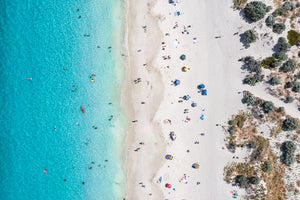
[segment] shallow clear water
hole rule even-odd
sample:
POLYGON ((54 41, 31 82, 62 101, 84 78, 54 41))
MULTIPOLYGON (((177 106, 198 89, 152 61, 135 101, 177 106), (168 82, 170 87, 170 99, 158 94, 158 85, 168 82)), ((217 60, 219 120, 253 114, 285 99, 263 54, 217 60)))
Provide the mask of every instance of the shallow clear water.
POLYGON ((114 200, 119 198, 115 188, 121 166, 116 149, 116 129, 114 120, 109 121, 110 115, 120 115, 115 104, 113 85, 117 84, 115 54, 108 47, 113 45, 113 26, 115 18, 112 14, 113 1, 107 0, 65 0, 61 1, 27 0, 3 0, 0 5, 1 9, 0 51, 1 55, 1 83, 0 116, 1 122, 0 143, 0 199, 4 200, 51 199, 62 200, 75 199, 93 199, 114 200), (93 83, 90 77, 92 73, 96 75, 93 83), (85 110, 85 114, 81 112, 81 105, 85 110), (90 34, 89 38, 83 34, 90 34), (101 48, 96 47, 101 44, 101 48))

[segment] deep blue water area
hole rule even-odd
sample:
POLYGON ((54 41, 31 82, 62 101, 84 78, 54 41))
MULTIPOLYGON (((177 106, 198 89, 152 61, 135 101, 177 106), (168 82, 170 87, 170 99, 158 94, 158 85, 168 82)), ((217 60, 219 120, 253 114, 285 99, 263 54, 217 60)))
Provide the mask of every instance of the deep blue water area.
POLYGON ((1 128, 0 137, 0 200, 7 200, 74 200, 78 199, 97 200, 112 200, 119 199, 115 187, 118 171, 121 165, 116 152, 114 119, 110 121, 111 115, 116 115, 119 111, 114 105, 114 96, 113 85, 117 84, 115 55, 112 50, 114 21, 112 0, 2 0, 0 6, 1 10, 0 49, 1 56, 0 77, 1 90, 0 109, 1 128), (85 114, 81 109, 83 105, 85 114))

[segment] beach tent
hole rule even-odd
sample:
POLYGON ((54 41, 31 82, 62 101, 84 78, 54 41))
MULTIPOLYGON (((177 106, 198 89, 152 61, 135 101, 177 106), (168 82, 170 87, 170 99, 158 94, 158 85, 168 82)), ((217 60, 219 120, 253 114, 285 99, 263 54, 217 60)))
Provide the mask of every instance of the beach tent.
POLYGON ((202 114, 200 118, 202 120, 206 119, 205 118, 204 114, 202 114))
POLYGON ((195 169, 199 169, 200 165, 197 163, 195 163, 191 166, 195 169))
POLYGON ((166 184, 166 187, 170 189, 171 187, 172 189, 172 185, 170 184, 166 184))
POLYGON ((206 89, 202 91, 202 95, 206 96, 207 94, 207 90, 206 89))
POLYGON ((181 60, 185 60, 186 59, 186 55, 182 54, 180 57, 181 60))
POLYGON ((192 103, 191 106, 193 107, 197 107, 197 103, 192 103))
POLYGON ((203 84, 201 84, 197 86, 198 89, 201 90, 199 89, 204 89, 205 87, 205 85, 203 84))
POLYGON ((175 87, 176 86, 180 84, 180 81, 176 79, 174 82, 175 87))

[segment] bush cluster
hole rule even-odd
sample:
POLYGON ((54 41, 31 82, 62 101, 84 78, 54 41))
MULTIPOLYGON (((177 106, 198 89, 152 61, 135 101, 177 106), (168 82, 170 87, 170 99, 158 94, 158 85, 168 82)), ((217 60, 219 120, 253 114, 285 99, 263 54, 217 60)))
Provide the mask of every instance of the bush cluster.
POLYGON ((234 134, 236 130, 236 127, 235 126, 231 126, 228 130, 228 131, 230 134, 234 134))
POLYGON ((246 68, 249 72, 253 72, 260 73, 261 71, 261 62, 254 59, 254 57, 250 56, 248 56, 242 59, 244 63, 246 68))
POLYGON ((241 35, 241 39, 244 44, 245 48, 249 48, 251 43, 254 43, 255 42, 257 38, 254 31, 252 30, 248 30, 246 31, 242 34, 241 35))
POLYGON ((272 14, 274 17, 281 16, 285 15, 288 11, 291 11, 295 9, 297 7, 291 2, 286 2, 282 7, 275 10, 272 14))
POLYGON ((298 32, 294 30, 290 30, 289 32, 288 30, 288 35, 287 37, 290 45, 293 46, 297 44, 300 40, 300 33, 298 33, 298 32))
POLYGON ((294 155, 293 155, 297 147, 296 146, 292 141, 287 141, 283 143, 281 149, 283 152, 282 156, 281 157, 282 162, 287 165, 290 165, 294 163, 295 161, 294 155))
POLYGON ((244 84, 247 84, 253 86, 257 84, 255 83, 258 83, 262 81, 264 77, 264 75, 259 74, 255 74, 253 75, 248 75, 243 81, 244 84))
POLYGON ((275 66, 276 65, 272 64, 276 62, 276 59, 273 57, 269 57, 265 58, 263 61, 262 59, 261 65, 265 67, 266 68, 274 68, 271 66, 275 66))
POLYGON ((281 34, 286 28, 285 24, 283 23, 275 23, 273 26, 273 32, 279 34, 281 34))
POLYGON ((274 107, 275 109, 273 102, 269 101, 265 102, 262 106, 262 108, 265 113, 269 113, 274 112, 274 107))
MULTIPOLYGON (((280 52, 276 52, 274 55, 275 58, 281 61, 282 60, 286 60, 288 57, 288 55, 283 51, 278 51, 280 52)), ((281 64, 283 62, 279 63, 281 64)))
POLYGON ((247 4, 244 9, 245 16, 248 21, 252 22, 256 22, 263 18, 264 18, 265 15, 267 11, 267 7, 263 2, 259 1, 254 1, 247 4))
POLYGON ((272 172, 273 170, 273 166, 271 162, 269 161, 265 161, 261 166, 262 171, 265 172, 272 172))
POLYGON ((229 125, 234 125, 234 120, 231 120, 229 121, 228 122, 229 125))
POLYGON ((296 92, 300 92, 300 82, 298 82, 294 81, 293 83, 292 81, 292 91, 296 92))
POLYGON ((277 85, 281 84, 281 81, 276 77, 272 77, 270 80, 270 84, 273 85, 277 85))
POLYGON ((270 27, 274 27, 273 26, 275 23, 275 17, 271 15, 267 17, 266 20, 266 26, 270 27))
POLYGON ((287 118, 289 119, 285 119, 283 122, 281 129, 284 131, 291 131, 296 130, 299 126, 296 120, 297 119, 287 118))
POLYGON ((295 60, 291 59, 290 59, 284 63, 283 64, 281 68, 282 71, 285 72, 291 72, 295 70, 297 66, 297 62, 295 60))
POLYGON ((247 106, 250 106, 254 104, 255 102, 255 98, 252 96, 250 95, 244 98, 243 99, 243 103, 247 104, 247 106))
POLYGON ((250 184, 254 184, 255 185, 259 184, 260 180, 260 178, 258 177, 252 177, 246 178, 246 177, 242 175, 238 175, 237 177, 236 175, 235 181, 238 186, 242 188, 246 188, 246 189, 250 187, 250 184))
POLYGON ((290 50, 291 46, 284 37, 280 37, 278 40, 277 47, 278 45, 278 52, 283 52, 285 53, 290 50))

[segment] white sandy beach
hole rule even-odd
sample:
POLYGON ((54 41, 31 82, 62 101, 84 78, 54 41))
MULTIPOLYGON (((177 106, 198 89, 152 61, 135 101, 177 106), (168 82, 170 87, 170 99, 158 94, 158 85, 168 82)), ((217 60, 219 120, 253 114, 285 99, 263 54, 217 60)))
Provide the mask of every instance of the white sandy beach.
MULTIPOLYGON (((225 183, 223 179, 223 169, 232 157, 224 145, 224 130, 215 124, 224 124, 231 115, 236 113, 245 107, 241 102, 243 90, 248 87, 242 84, 243 75, 240 69, 241 65, 237 59, 260 50, 258 46, 245 51, 240 41, 240 37, 233 34, 237 32, 244 32, 248 26, 232 8, 232 0, 180 0, 176 6, 169 4, 167 0, 149 0, 145 1, 129 0, 128 5, 128 64, 128 83, 123 94, 123 103, 126 108, 131 123, 127 139, 128 150, 126 159, 127 171, 127 200, 159 199, 180 200, 184 199, 193 200, 199 199, 208 200, 232 199, 230 191, 239 189, 225 183), (209 94, 205 97, 198 92, 197 85, 204 83, 209 94), (185 95, 190 95, 191 99, 187 101, 177 102, 185 95), (173 142, 169 135, 173 130, 178 138, 173 142), (192 163, 200 163, 200 169, 192 169, 192 163), (171 83, 176 79, 181 80, 180 85, 175 86, 171 83), (168 160, 164 158, 168 154, 174 155, 174 160, 168 160), (182 15, 174 17, 174 11, 183 11, 182 15), (181 34, 185 27, 190 26, 188 33, 181 34), (189 67, 190 71, 182 72, 183 65, 189 67), (181 54, 185 54, 187 58, 183 61, 179 58, 181 54), (192 102, 198 103, 196 108, 191 107, 192 102), (164 187, 167 183, 172 185, 171 189, 164 187), (171 124, 165 123, 165 119, 171 119, 171 124), (164 60, 162 56, 169 56, 172 58, 164 60), (205 114, 205 120, 200 119, 201 114, 205 114), (185 173, 187 179, 180 181, 185 173), (189 113, 184 114, 184 109, 189 109, 189 113), (173 43, 179 41, 177 49, 173 43), (162 51, 163 41, 166 46, 162 51), (177 21, 178 27, 173 28, 177 21), (162 177, 160 184, 157 180, 162 177), (197 38, 195 44, 193 38, 197 38), (206 133, 202 137, 200 133, 206 133), (191 121, 186 120, 187 116, 191 121), (143 26, 147 26, 144 30, 143 26)), ((291 103, 290 110, 294 109, 291 103)))

